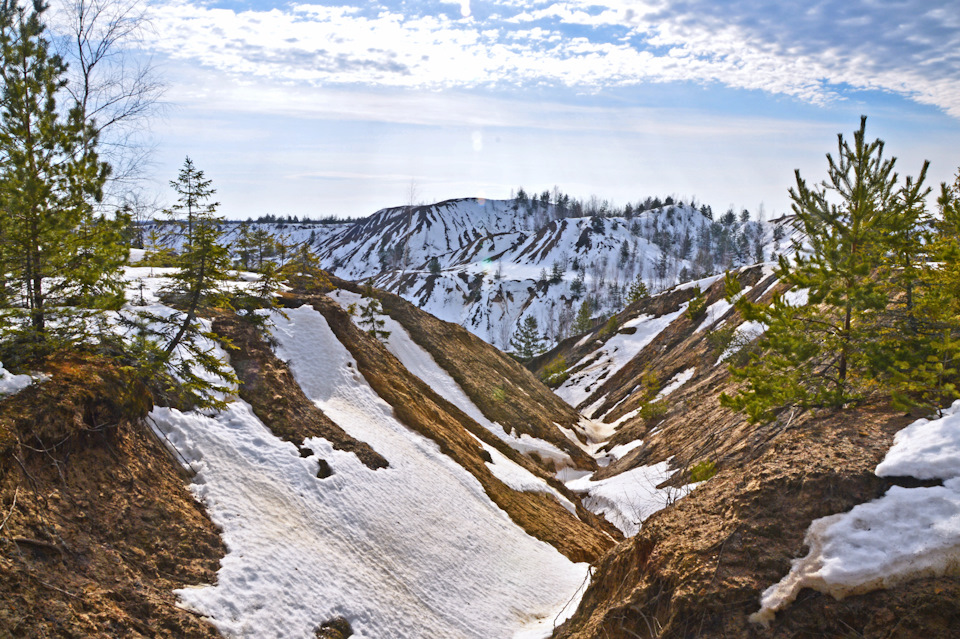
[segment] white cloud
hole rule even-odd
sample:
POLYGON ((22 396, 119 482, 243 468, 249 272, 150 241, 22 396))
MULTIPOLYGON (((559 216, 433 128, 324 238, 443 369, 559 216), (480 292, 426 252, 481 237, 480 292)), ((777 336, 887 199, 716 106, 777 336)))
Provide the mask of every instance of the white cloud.
POLYGON ((811 11, 807 2, 768 3, 754 0, 726 3, 698 0, 663 2, 632 2, 628 0, 568 0, 560 2, 500 2, 498 18, 477 19, 466 0, 461 3, 460 17, 449 17, 445 12, 406 14, 385 8, 374 15, 357 7, 299 4, 283 10, 233 12, 176 0, 153 7, 154 22, 158 35, 151 47, 168 55, 243 76, 320 85, 368 85, 434 90, 461 87, 564 85, 582 90, 647 83, 690 81, 784 94, 819 105, 841 96, 843 87, 888 91, 939 107, 960 118, 960 28, 948 1, 916 0, 878 9, 865 1, 827 0, 811 11))

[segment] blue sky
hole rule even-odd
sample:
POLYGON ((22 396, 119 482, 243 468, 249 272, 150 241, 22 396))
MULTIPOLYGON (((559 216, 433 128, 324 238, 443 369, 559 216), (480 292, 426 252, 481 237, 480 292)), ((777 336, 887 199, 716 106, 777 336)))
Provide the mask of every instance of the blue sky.
POLYGON ((837 133, 851 134, 866 113, 870 137, 883 137, 902 174, 917 174, 923 159, 931 160, 931 183, 952 179, 960 162, 960 16, 954 1, 833 0, 796 2, 672 0, 519 0, 443 2, 318 2, 149 0, 152 29, 142 44, 168 83, 166 114, 152 125, 157 148, 152 173, 160 190, 188 154, 215 181, 223 215, 237 219, 264 214, 357 216, 409 201, 412 183, 421 202, 468 196, 506 197, 520 184, 533 193, 557 186, 578 198, 596 194, 621 204, 653 195, 695 198, 718 209, 764 206, 767 217, 789 210, 788 190, 797 167, 809 181, 825 177, 825 154, 835 149, 837 133))

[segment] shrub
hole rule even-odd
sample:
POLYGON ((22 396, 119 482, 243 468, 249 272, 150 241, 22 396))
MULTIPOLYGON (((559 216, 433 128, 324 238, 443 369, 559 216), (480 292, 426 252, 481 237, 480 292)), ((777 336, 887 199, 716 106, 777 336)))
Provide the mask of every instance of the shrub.
POLYGON ((708 459, 695 464, 690 470, 690 483, 697 483, 705 481, 713 477, 717 472, 717 470, 714 462, 708 459))
POLYGON ((640 415, 645 421, 652 422, 658 420, 664 417, 670 408, 665 401, 660 400, 658 401, 647 401, 640 409, 640 415))
POLYGON ((603 327, 599 332, 599 337, 604 338, 611 336, 616 333, 618 326, 617 321, 615 317, 610 317, 607 321, 603 327))
POLYGON ((569 378, 569 373, 564 355, 559 355, 544 367, 541 379, 544 383, 551 387, 556 387, 560 385, 569 378))

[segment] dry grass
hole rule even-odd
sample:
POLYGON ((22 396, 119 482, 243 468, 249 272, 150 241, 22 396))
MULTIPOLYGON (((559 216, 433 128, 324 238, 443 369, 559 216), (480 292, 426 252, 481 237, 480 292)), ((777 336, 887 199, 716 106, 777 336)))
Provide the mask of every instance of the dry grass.
POLYGON ((102 361, 73 358, 50 363, 51 379, 0 402, 0 416, 11 430, 15 442, 3 452, 0 473, 0 502, 4 523, 0 536, 0 637, 84 637, 107 636, 140 637, 214 637, 219 635, 209 623, 176 607, 173 588, 212 582, 225 551, 215 527, 184 486, 182 472, 140 420, 150 405, 149 395, 121 371, 102 361))

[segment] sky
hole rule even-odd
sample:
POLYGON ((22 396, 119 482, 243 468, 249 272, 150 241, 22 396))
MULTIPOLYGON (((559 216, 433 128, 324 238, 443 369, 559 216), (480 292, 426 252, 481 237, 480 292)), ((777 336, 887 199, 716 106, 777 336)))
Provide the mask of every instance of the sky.
POLYGON ((883 138, 902 175, 917 175, 924 159, 932 161, 928 182, 952 181, 960 162, 960 16, 955 0, 650 0, 346 1, 289 3, 272 0, 147 0, 150 28, 138 46, 167 84, 163 113, 151 122, 155 148, 149 176, 165 198, 172 198, 167 186, 188 154, 214 183, 223 216, 243 219, 264 214, 308 216, 364 216, 384 207, 462 197, 507 198, 520 185, 533 194, 556 186, 575 197, 600 196, 619 206, 654 195, 764 213, 766 219, 789 211, 788 191, 797 168, 809 182, 826 178, 826 153, 836 150, 838 132, 850 138, 862 115, 868 115, 867 136, 883 138))

